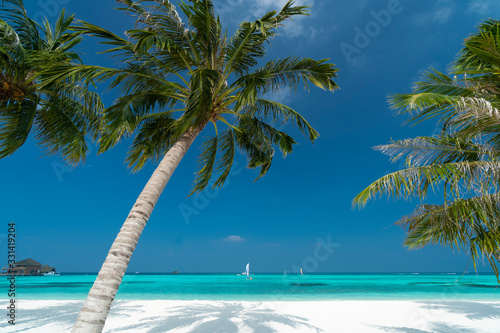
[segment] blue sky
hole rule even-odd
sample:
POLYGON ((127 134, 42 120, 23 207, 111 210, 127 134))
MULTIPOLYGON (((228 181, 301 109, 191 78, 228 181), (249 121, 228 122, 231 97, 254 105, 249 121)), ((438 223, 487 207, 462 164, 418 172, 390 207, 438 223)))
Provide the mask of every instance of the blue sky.
MULTIPOLYGON (((268 175, 254 183, 256 172, 245 168, 245 156, 237 156, 238 163, 224 188, 216 191, 208 190, 196 197, 188 197, 196 169, 197 143, 192 147, 172 177, 142 235, 129 267, 130 272, 166 272, 176 270, 183 272, 241 272, 248 261, 255 272, 293 271, 302 266, 307 272, 373 272, 464 271, 469 257, 441 247, 430 247, 417 251, 408 251, 402 244, 406 233, 392 223, 413 210, 418 200, 408 202, 383 199, 369 204, 361 211, 352 209, 351 202, 354 196, 379 177, 398 168, 384 156, 370 148, 391 140, 434 134, 435 128, 431 122, 414 127, 403 126, 404 117, 394 115, 387 105, 387 94, 409 92, 412 84, 426 68, 433 67, 445 71, 460 49, 463 39, 474 31, 477 24, 488 17, 500 19, 500 7, 496 0, 458 1, 447 0, 431 1, 304 0, 296 2, 312 5, 311 16, 291 21, 269 48, 267 60, 294 55, 319 59, 330 58, 340 70, 337 82, 342 88, 333 94, 316 89, 293 92, 286 90, 274 97, 300 111, 320 133, 320 138, 312 145, 304 138, 297 135, 298 146, 286 159, 277 156, 268 175)), ((85 163, 73 169, 66 167, 58 157, 47 157, 32 139, 15 154, 0 161, 2 217, 0 228, 0 246, 6 245, 7 222, 16 221, 17 256, 19 260, 29 257, 54 266, 62 272, 97 272, 130 209, 155 167, 152 163, 133 175, 123 162, 129 142, 124 142, 112 150, 96 157, 96 145, 85 163)), ((53 20, 56 12, 65 7, 79 18, 120 33, 133 26, 128 17, 113 9, 114 1, 38 0, 25 2, 28 12, 36 18, 46 16, 53 20)), ((230 33, 241 20, 252 20, 270 10, 280 8, 286 0, 214 0, 215 5, 230 33)), ((87 63, 113 66, 105 56, 96 56, 96 40, 89 38, 79 49, 87 63)), ((103 95, 108 106, 117 95, 112 91, 103 95)), ((488 267, 480 264, 479 271, 489 271, 488 267)))

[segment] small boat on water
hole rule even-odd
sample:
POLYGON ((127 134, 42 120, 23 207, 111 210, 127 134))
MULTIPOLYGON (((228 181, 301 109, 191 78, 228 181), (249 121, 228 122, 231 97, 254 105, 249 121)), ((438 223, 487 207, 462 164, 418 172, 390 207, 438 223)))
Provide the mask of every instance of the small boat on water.
POLYGON ((54 271, 49 271, 51 272, 43 273, 43 276, 60 276, 61 274, 54 271))
POLYGON ((248 280, 249 276, 249 262, 246 266, 245 272, 243 272, 240 274, 235 274, 238 276, 243 276, 241 275, 245 276, 246 275, 248 280))
POLYGON ((303 270, 304 269, 300 268, 300 274, 303 275, 303 270))

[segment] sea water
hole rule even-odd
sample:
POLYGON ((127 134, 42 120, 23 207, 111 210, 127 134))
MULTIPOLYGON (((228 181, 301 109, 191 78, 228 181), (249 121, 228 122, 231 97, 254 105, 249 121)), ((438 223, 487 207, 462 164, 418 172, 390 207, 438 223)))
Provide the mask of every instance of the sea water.
MULTIPOLYGON (((465 275, 460 278, 460 274, 371 274, 293 275, 261 274, 252 275, 252 280, 243 275, 229 274, 181 274, 177 275, 165 274, 126 274, 116 296, 116 300, 216 300, 239 301, 301 301, 324 300, 469 300, 500 301, 500 288, 494 275, 465 275)), ((16 277, 16 300, 84 300, 96 278, 96 274, 63 274, 58 276, 16 277)), ((0 300, 8 299, 7 293, 10 283, 5 276, 0 276, 0 300)))

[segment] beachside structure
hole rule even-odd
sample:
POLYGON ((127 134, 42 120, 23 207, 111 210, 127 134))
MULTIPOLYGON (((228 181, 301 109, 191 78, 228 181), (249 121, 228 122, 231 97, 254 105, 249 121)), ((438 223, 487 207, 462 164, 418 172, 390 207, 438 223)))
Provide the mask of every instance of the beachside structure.
POLYGON ((55 267, 52 267, 48 265, 44 265, 40 270, 40 273, 44 274, 55 273, 56 273, 55 267))
POLYGON ((48 265, 44 265, 30 258, 16 262, 12 267, 9 265, 5 265, 0 273, 0 275, 6 275, 27 276, 40 276, 51 272, 55 272, 55 268, 48 265))

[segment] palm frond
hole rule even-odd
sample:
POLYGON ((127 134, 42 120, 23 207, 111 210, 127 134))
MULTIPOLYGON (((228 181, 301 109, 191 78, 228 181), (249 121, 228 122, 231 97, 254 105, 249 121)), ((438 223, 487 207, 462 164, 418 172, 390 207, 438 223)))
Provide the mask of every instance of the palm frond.
POLYGON ((97 80, 98 81, 105 81, 114 77, 122 73, 122 71, 115 69, 98 66, 71 64, 64 64, 62 65, 57 65, 51 66, 43 70, 39 74, 41 81, 40 85, 42 88, 57 82, 68 80, 75 82, 83 81, 84 84, 90 84, 97 80))
POLYGON ((285 158, 287 154, 292 152, 294 143, 296 144, 295 140, 290 136, 284 132, 278 130, 272 126, 264 122, 257 118, 253 117, 249 117, 244 115, 240 115, 238 121, 238 128, 243 131, 247 131, 251 133, 255 136, 266 137, 270 143, 277 146, 283 154, 285 158))
POLYGON ((236 141, 239 148, 243 149, 247 153, 248 159, 248 167, 253 169, 259 167, 260 171, 259 175, 256 180, 265 175, 270 168, 275 151, 274 146, 280 149, 284 156, 292 152, 293 146, 296 142, 292 137, 287 134, 276 129, 270 125, 258 119, 243 115, 238 115, 238 119, 235 134, 236 141))
MULTIPOLYGON (((113 147, 124 138, 131 136, 143 122, 153 120, 157 110, 168 109, 178 101, 172 98, 172 93, 168 91, 149 91, 145 90, 137 93, 119 97, 112 106, 106 109, 105 114, 105 119, 106 124, 101 135, 99 151, 101 153, 113 147)), ((163 112, 161 116, 166 115, 170 118, 171 112, 163 112)), ((146 128, 150 130, 157 127, 152 126, 146 128)))
POLYGON ((71 26, 71 29, 81 34, 85 34, 97 37, 102 39, 101 44, 114 46, 102 53, 108 53, 117 52, 119 56, 127 57, 135 55, 134 50, 134 44, 105 29, 84 21, 78 20, 78 25, 71 26))
POLYGON ((311 83, 320 88, 331 92, 339 88, 333 80, 337 75, 338 70, 331 63, 326 63, 327 59, 321 60, 315 60, 308 58, 289 57, 281 60, 271 61, 251 74, 245 75, 235 81, 234 86, 241 86, 255 91, 254 96, 258 93, 277 92, 281 86, 287 86, 295 91, 298 86, 299 82, 303 82, 305 88, 308 89, 308 83, 311 83))
POLYGON ((46 46, 46 42, 41 37, 40 31, 41 27, 33 20, 29 18, 22 0, 3 0, 3 6, 0 7, 0 12, 4 20, 10 22, 11 26, 16 32, 23 44, 25 49, 40 50, 46 46))
POLYGON ((220 64, 220 59, 219 55, 224 47, 224 41, 222 37, 222 29, 220 21, 214 12, 212 1, 208 0, 194 1, 191 6, 184 3, 180 3, 180 7, 187 17, 192 28, 191 37, 192 35, 193 53, 199 62, 207 69, 218 69, 220 64))
POLYGON ((268 13, 261 18, 253 22, 243 22, 228 44, 224 53, 226 56, 225 61, 226 73, 234 72, 241 75, 249 71, 253 66, 257 65, 257 59, 265 56, 265 49, 263 44, 270 41, 270 38, 276 35, 276 29, 284 24, 282 23, 294 16, 303 15, 307 15, 307 6, 294 6, 294 2, 290 0, 285 5, 280 12, 272 11, 268 13))
POLYGON ((199 158, 199 164, 200 170, 197 172, 195 181, 190 195, 203 190, 208 184, 212 175, 216 163, 216 159, 218 143, 218 135, 208 139, 202 144, 202 152, 199 158))
POLYGON ((415 196, 421 199, 425 198, 429 189, 435 189, 441 184, 445 189, 447 194, 455 197, 459 197, 467 193, 472 193, 476 190, 489 189, 498 187, 500 176, 500 166, 499 162, 481 161, 470 162, 468 161, 457 162, 411 167, 391 173, 380 178, 374 182, 354 198, 353 205, 362 207, 370 200, 383 195, 391 196, 396 199, 408 199, 415 196))
POLYGON ((254 180, 256 181, 262 177, 267 173, 271 166, 275 151, 272 146, 268 138, 254 136, 250 133, 246 131, 235 131, 235 137, 237 146, 247 154, 248 158, 248 167, 253 169, 260 168, 259 176, 254 180))
POLYGON ((79 32, 72 32, 68 30, 74 19, 74 15, 67 15, 63 9, 53 26, 46 20, 41 25, 29 18, 21 0, 4 0, 0 12, 4 20, 0 20, 0 64, 1 68, 0 81, 0 134, 1 158, 11 154, 23 144, 32 130, 36 133, 35 139, 46 149, 48 154, 60 153, 67 162, 74 164, 84 159, 87 151, 85 136, 90 134, 90 139, 95 139, 101 126, 100 116, 104 107, 97 94, 88 90, 88 85, 75 75, 60 76, 50 81, 43 71, 55 73, 52 67, 56 64, 70 67, 81 62, 77 53, 71 50, 82 40, 79 32))
POLYGON ((307 122, 305 118, 296 111, 289 107, 281 103, 260 98, 257 98, 256 100, 246 113, 251 117, 261 117, 264 119, 269 119, 273 122, 279 122, 279 125, 288 125, 290 122, 297 127, 303 134, 308 136, 311 141, 315 140, 319 137, 319 133, 307 122))
POLYGON ((2 105, 1 108, 2 111, 0 115, 0 159, 9 156, 25 143, 32 128, 36 116, 37 100, 36 98, 27 100, 17 101, 8 105, 2 105))
POLYGON ((458 58, 453 68, 454 71, 462 73, 472 71, 470 70, 485 72, 500 68, 500 22, 497 20, 487 20, 478 27, 478 32, 474 34, 465 40, 464 47, 460 53, 458 58))
MULTIPOLYGON (((53 100, 64 99, 70 101, 72 106, 69 112, 81 117, 86 121, 85 130, 86 134, 90 134, 96 140, 102 125, 102 116, 104 112, 104 105, 98 94, 87 89, 87 87, 66 81, 67 82, 60 82, 50 89, 44 90, 45 95, 53 100)), ((64 112, 68 112, 63 109, 59 109, 64 112)), ((57 107, 61 108, 62 104, 57 107)))
POLYGON ((228 129, 223 133, 220 136, 218 144, 218 148, 222 155, 219 159, 216 166, 215 172, 219 174, 219 176, 215 182, 213 186, 214 188, 222 186, 229 175, 231 169, 233 164, 236 150, 235 138, 235 134, 232 129, 228 129))
POLYGON ((408 231, 405 245, 411 248, 418 248, 431 244, 439 244, 469 252, 476 268, 476 260, 485 256, 499 280, 497 264, 500 259, 499 190, 500 99, 500 21, 488 20, 479 27, 479 31, 464 41, 464 47, 452 68, 455 75, 453 78, 434 69, 425 72, 422 80, 416 83, 411 94, 393 94, 389 100, 391 107, 401 114, 408 114, 412 124, 435 118, 442 127, 440 136, 393 141, 387 145, 374 148, 390 156, 393 162, 405 158, 406 168, 380 178, 355 197, 353 204, 363 206, 369 199, 384 195, 407 199, 413 196, 424 199, 429 189, 443 189, 444 205, 421 204, 415 211, 398 222, 408 231))
POLYGON ((191 90, 186 102, 187 106, 184 116, 187 119, 192 119, 192 126, 196 127, 203 123, 208 122, 213 115, 213 109, 214 97, 213 92, 221 79, 221 73, 215 70, 202 68, 198 68, 190 78, 190 88, 191 90))
POLYGON ((408 234, 405 241, 405 245, 412 249, 432 244, 438 244, 469 252, 473 260, 475 269, 477 260, 485 255, 496 275, 498 272, 496 264, 500 258, 500 226, 498 218, 500 211, 500 196, 497 192, 492 194, 485 194, 466 199, 460 199, 440 205, 421 205, 410 215, 404 217, 397 223, 407 230, 408 234))
MULTIPOLYGON (((155 117, 148 117, 141 121, 140 126, 136 131, 136 135, 132 145, 128 152, 126 161, 131 168, 135 172, 139 171, 148 161, 159 161, 166 153, 172 144, 184 133, 175 132, 175 124, 176 120, 170 117, 170 113, 164 113, 155 117)), ((118 140, 113 137, 120 134, 120 130, 115 130, 103 136, 103 138, 110 136, 109 140, 118 140)))
POLYGON ((495 149, 490 145, 473 140, 463 136, 443 134, 437 137, 419 137, 411 139, 392 141, 388 144, 375 147, 374 148, 391 157, 391 162, 396 162, 405 156, 406 160, 406 166, 415 166, 431 164, 443 164, 455 162, 470 161, 468 162, 476 161, 496 159, 500 156, 500 149, 495 149))
POLYGON ((86 129, 93 125, 88 125, 89 118, 84 116, 79 112, 81 105, 72 99, 63 96, 59 96, 55 98, 50 98, 43 104, 41 109, 37 112, 36 121, 36 126, 37 132, 36 139, 45 149, 48 155, 52 155, 60 153, 69 164, 76 164, 80 161, 85 160, 88 148, 85 136, 87 134, 86 129))

